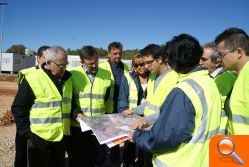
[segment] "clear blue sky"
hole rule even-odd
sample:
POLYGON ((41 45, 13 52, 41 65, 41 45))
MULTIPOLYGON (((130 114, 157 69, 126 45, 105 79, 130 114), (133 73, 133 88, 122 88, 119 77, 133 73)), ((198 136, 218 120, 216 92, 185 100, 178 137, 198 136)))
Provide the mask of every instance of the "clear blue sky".
POLYGON ((123 43, 125 49, 140 49, 150 43, 164 44, 174 36, 183 33, 188 33, 194 36, 199 40, 201 44, 214 40, 215 36, 227 28, 233 26, 242 28, 249 34, 249 0, 153 0, 0 0, 0 2, 5 1, 8 5, 4 11, 4 30, 3 51, 15 44, 22 44, 31 49, 36 50, 42 45, 59 45, 65 48, 76 49, 88 44, 106 49, 109 43, 115 41, 119 41, 123 43))

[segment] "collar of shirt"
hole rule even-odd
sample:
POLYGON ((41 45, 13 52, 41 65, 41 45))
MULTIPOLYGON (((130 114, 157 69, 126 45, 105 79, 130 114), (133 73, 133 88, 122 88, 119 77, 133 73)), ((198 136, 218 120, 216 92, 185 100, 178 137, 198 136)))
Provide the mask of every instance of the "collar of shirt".
POLYGON ((94 79, 94 78, 96 74, 92 73, 83 65, 82 66, 83 70, 84 70, 91 82, 92 84, 94 79))
POLYGON ((121 61, 117 64, 114 63, 109 60, 108 60, 110 64, 113 69, 118 69, 119 68, 123 69, 123 65, 121 61))
POLYGON ((218 75, 224 71, 225 70, 221 67, 217 69, 210 74, 211 77, 214 78, 218 75))

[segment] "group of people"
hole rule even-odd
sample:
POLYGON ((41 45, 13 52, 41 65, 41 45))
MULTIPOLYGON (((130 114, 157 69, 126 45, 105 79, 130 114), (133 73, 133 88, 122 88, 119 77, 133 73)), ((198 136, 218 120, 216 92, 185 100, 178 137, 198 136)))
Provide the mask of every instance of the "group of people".
POLYGON ((46 167, 58 166, 65 167, 65 152, 70 167, 113 166, 141 166, 146 167, 155 166, 164 167, 168 166, 181 167, 208 166, 209 144, 211 138, 217 134, 249 135, 249 55, 249 38, 244 30, 237 28, 228 28, 216 37, 214 41, 203 46, 200 45, 197 39, 187 34, 181 34, 174 37, 163 46, 151 44, 140 50, 139 54, 133 56, 131 71, 121 59, 123 47, 120 42, 111 42, 108 47, 108 60, 102 63, 98 63, 98 54, 94 46, 83 46, 79 52, 81 62, 80 66, 67 69, 68 61, 66 51, 60 46, 44 46, 39 49, 37 54, 38 66, 22 70, 19 73, 17 94, 12 105, 12 111, 17 128, 16 139, 16 149, 15 166, 46 167), (119 145, 109 148, 105 145, 100 145, 92 131, 81 132, 78 120, 85 117, 91 117, 112 113, 137 114, 142 118, 134 124, 130 134, 122 149, 119 145))

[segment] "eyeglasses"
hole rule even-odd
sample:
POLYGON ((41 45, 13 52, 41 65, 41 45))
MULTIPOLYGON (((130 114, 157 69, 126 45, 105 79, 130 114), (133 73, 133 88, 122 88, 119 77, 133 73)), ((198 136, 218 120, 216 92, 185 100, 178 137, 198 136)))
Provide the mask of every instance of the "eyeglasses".
POLYGON ((66 67, 68 64, 68 62, 64 64, 58 64, 55 62, 51 60, 49 60, 55 64, 60 68, 66 68, 66 67))
POLYGON ((152 64, 155 59, 154 59, 150 61, 146 61, 145 64, 150 65, 152 64))
POLYGON ((234 49, 231 49, 224 53, 220 52, 217 52, 219 58, 222 59, 229 53, 230 53, 236 50, 236 48, 232 48, 234 49))
POLYGON ((98 63, 98 59, 96 62, 88 63, 84 62, 86 61, 81 61, 81 63, 87 65, 85 66, 90 66, 91 67, 95 65, 95 67, 98 63))
POLYGON ((133 68, 138 68, 138 66, 143 67, 144 67, 145 63, 139 63, 141 64, 136 64, 132 65, 135 67, 133 68))

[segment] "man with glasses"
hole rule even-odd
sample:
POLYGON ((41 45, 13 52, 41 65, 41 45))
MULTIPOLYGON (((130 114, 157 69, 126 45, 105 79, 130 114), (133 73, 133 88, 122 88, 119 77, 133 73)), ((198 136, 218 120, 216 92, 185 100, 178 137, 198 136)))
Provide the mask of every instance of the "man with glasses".
POLYGON ((53 166, 64 167, 65 155, 65 149, 64 140, 70 133, 70 116, 73 86, 70 78, 71 74, 66 69, 66 65, 68 62, 66 51, 62 48, 58 46, 53 46, 45 51, 44 54, 46 58, 46 63, 42 64, 40 69, 33 70, 26 74, 20 83, 18 91, 11 108, 17 128, 18 133, 27 138, 28 166, 33 167, 46 167, 53 166))
MULTIPOLYGON (((143 56, 144 64, 147 71, 149 75, 149 76, 149 83, 153 83, 151 82, 150 81, 154 79, 154 75, 151 67, 154 60, 153 56, 161 47, 159 45, 155 44, 150 44, 148 45, 141 50, 140 51, 140 55, 143 56)), ((133 109, 135 109, 137 113, 143 113, 144 111, 145 103, 142 103, 144 104, 138 106, 133 109)), ((125 112, 126 114, 133 113, 133 111, 131 110, 126 110, 125 112)), ((147 95, 147 90, 146 92, 146 94, 145 99, 147 95)))
POLYGON ((217 46, 218 55, 222 62, 226 70, 234 71, 238 73, 238 77, 234 85, 230 98, 227 99, 225 103, 225 109, 228 114, 229 124, 228 129, 231 134, 238 135, 249 135, 249 102, 248 104, 249 94, 248 92, 249 88, 249 80, 248 76, 249 70, 249 38, 247 34, 241 29, 235 28, 228 28, 216 37, 215 42, 217 46))
MULTIPOLYGON (((134 113, 139 114, 143 114, 144 116, 143 118, 134 124, 134 129, 139 128, 143 129, 146 128, 150 127, 154 124, 158 117, 160 113, 160 108, 164 100, 165 100, 169 93, 178 81, 179 77, 179 76, 175 71, 170 68, 167 62, 167 56, 165 51, 167 47, 167 46, 163 47, 162 47, 158 50, 152 55, 153 61, 152 60, 151 71, 152 73, 149 80, 147 89, 147 93, 146 102, 142 104, 144 104, 144 110, 141 111, 140 106, 136 107, 131 110, 127 110, 122 113, 126 114, 130 114, 134 113)), ((152 154, 148 152, 145 152, 144 157, 146 159, 146 163, 143 164, 146 166, 152 166, 152 154)))
POLYGON ((140 49, 140 53, 143 57, 145 65, 145 67, 149 73, 151 71, 151 67, 153 60, 152 54, 153 55, 159 48, 160 50, 160 46, 156 44, 150 44, 148 45, 144 48, 141 50, 140 49))
POLYGON ((77 67, 72 68, 70 71, 72 74, 73 88, 74 86, 73 93, 74 95, 73 100, 75 104, 72 109, 73 115, 73 119, 71 123, 71 135, 70 144, 71 152, 69 152, 69 159, 71 166, 76 167, 87 166, 92 167, 98 165, 103 165, 105 157, 105 153, 98 142, 92 131, 81 132, 80 126, 76 119, 80 119, 84 117, 92 117, 106 114, 105 108, 108 98, 109 100, 111 81, 111 73, 108 71, 98 67, 98 54, 96 50, 93 46, 83 46, 80 50, 79 54, 81 61, 82 65, 77 67))
MULTIPOLYGON (((15 144, 16 145, 15 150, 16 148, 15 155, 15 159, 14 166, 17 167, 26 167, 27 165, 27 139, 26 137, 21 135, 18 131, 16 131, 15 144)), ((23 78, 24 80, 25 75, 34 70, 41 68, 42 64, 46 62, 44 52, 50 47, 46 46, 42 46, 38 49, 37 54, 37 60, 38 64, 39 65, 28 68, 22 70, 18 72, 18 81, 17 79, 18 86, 18 88, 22 81, 23 78)))
POLYGON ((207 68, 211 77, 214 78, 220 73, 224 71, 221 65, 221 62, 219 58, 218 60, 218 55, 216 51, 216 45, 213 43, 211 42, 206 44, 202 47, 204 48, 203 54, 200 61, 200 65, 207 68))
POLYGON ((217 55, 217 49, 215 43, 208 43, 203 46, 203 54, 200 61, 200 65, 208 69, 210 75, 214 80, 216 84, 221 95, 222 101, 222 110, 223 114, 222 115, 222 119, 220 129, 223 133, 223 134, 227 133, 227 123, 228 119, 224 109, 224 104, 227 97, 227 96, 232 89, 233 86, 236 79, 236 75, 229 71, 224 71, 224 69, 222 66, 221 59, 219 55, 218 53, 217 55))

